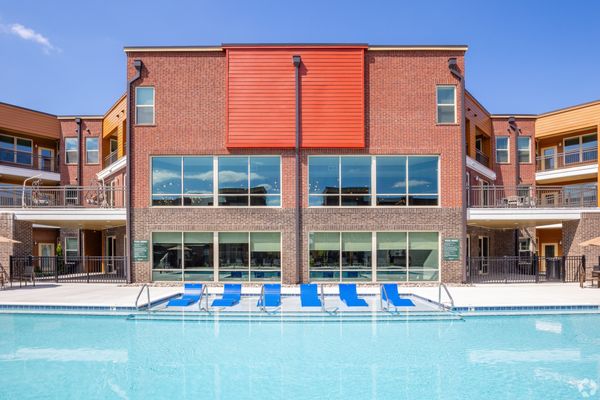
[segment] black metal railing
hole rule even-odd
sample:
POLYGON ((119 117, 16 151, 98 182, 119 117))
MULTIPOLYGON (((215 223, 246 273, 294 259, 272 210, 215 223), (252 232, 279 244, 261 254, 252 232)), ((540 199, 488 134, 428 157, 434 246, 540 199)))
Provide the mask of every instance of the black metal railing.
POLYGON ((489 157, 482 151, 478 149, 476 149, 476 161, 487 167, 489 167, 489 157))
POLYGON ((472 257, 467 260, 467 279, 469 283, 528 283, 551 282, 578 282, 582 284, 585 279, 585 256, 571 256, 553 257, 533 256, 529 257, 505 256, 503 257, 472 257))
POLYGON ((469 192, 469 202, 468 206, 474 208, 579 208, 598 207, 598 202, 597 198, 598 190, 596 183, 587 185, 567 186, 503 186, 485 185, 468 188, 469 192))
POLYGON ((0 185, 0 208, 5 207, 11 208, 15 207, 28 208, 76 208, 80 207, 91 208, 124 208, 124 188, 113 186, 91 186, 87 187, 77 186, 33 186, 11 185, 0 185))
POLYGON ((35 281, 67 282, 88 283, 122 283, 126 282, 126 257, 122 256, 81 256, 76 257, 42 256, 10 256, 9 274, 11 281, 19 280, 25 271, 29 271, 33 268, 34 277, 35 281))
POLYGON ((9 149, 0 149, 0 163, 2 164, 15 166, 30 169, 49 172, 59 172, 58 156, 46 156, 32 153, 32 152, 21 151, 9 149))
POLYGON ((540 156, 536 157, 536 172, 549 171, 578 166, 597 162, 598 158, 598 150, 596 146, 592 147, 584 147, 582 146, 576 149, 564 152, 540 156))

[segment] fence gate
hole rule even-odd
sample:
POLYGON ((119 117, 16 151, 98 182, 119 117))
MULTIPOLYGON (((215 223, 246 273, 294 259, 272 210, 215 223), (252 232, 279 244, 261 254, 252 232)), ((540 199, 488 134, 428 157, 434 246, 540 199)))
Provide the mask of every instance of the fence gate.
POLYGON ((126 283, 126 257, 122 256, 103 257, 101 256, 63 257, 53 256, 26 256, 20 257, 10 256, 10 270, 9 275, 12 280, 17 280, 33 274, 36 281, 64 282, 85 283, 126 283))
POLYGON ((467 261, 467 282, 472 283, 527 283, 550 282, 580 282, 585 276, 585 256, 544 257, 540 256, 524 257, 506 256, 504 257, 470 257, 467 261))

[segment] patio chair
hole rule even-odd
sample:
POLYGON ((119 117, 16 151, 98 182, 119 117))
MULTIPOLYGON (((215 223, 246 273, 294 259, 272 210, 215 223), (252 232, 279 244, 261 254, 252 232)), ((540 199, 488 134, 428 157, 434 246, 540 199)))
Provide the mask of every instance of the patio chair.
POLYGON ((357 292, 356 284, 339 284, 339 294, 340 298, 347 306, 352 307, 365 307, 369 304, 363 299, 358 297, 357 292))
POLYGON ((397 284, 381 284, 381 295, 384 302, 388 301, 396 307, 414 307, 415 305, 413 301, 409 299, 400 297, 397 284))
POLYGON ((281 284, 264 284, 262 288, 261 295, 256 305, 263 308, 268 307, 279 307, 281 304, 281 284))
POLYGON ((230 307, 239 303, 241 298, 241 284, 224 284, 224 290, 222 298, 213 300, 211 307, 230 307))
POLYGON ((167 304, 167 307, 183 307, 191 305, 196 303, 201 299, 203 286, 204 285, 200 284, 184 283, 184 293, 178 298, 170 300, 167 304))
POLYGON ((321 307, 322 303, 319 297, 318 292, 318 284, 301 284, 300 287, 301 295, 300 293, 301 305, 303 307, 321 307))
POLYGON ((19 281, 20 288, 24 282, 26 286, 30 281, 35 287, 35 273, 33 265, 25 265, 17 271, 16 276, 11 278, 11 287, 13 279, 19 281))

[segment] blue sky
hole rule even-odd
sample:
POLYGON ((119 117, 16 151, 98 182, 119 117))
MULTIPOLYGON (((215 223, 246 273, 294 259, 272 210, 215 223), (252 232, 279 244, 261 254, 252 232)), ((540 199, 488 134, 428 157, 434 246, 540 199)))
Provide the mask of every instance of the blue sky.
POLYGON ((467 44, 467 87, 492 113, 538 113, 589 101, 600 99, 599 67, 600 63, 600 1, 464 1, 456 0, 434 1, 352 1, 223 1, 59 1, 0 0, 0 101, 57 114, 102 114, 125 89, 125 58, 122 48, 127 45, 201 45, 237 42, 356 42, 374 44, 467 44))

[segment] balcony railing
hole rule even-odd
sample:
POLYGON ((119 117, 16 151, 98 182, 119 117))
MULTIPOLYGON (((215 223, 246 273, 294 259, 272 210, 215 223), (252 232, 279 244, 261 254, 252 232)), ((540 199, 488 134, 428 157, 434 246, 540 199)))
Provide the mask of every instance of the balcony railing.
POLYGON ((484 186, 472 187, 469 189, 468 206, 474 208, 586 208, 598 206, 597 195, 598 190, 596 185, 584 185, 580 186, 539 186, 535 187, 499 186, 484 186))
POLYGON ((112 151, 109 155, 104 158, 103 167, 104 168, 105 168, 109 166, 118 160, 118 150, 112 151))
POLYGON ((49 172, 58 172, 58 156, 47 156, 39 155, 28 152, 0 148, 0 164, 9 165, 24 168, 49 172))
POLYGON ((489 167, 489 157, 479 149, 476 149, 476 161, 483 165, 487 167, 489 167))
POLYGON ((536 172, 557 170, 581 165, 589 164, 597 162, 598 158, 598 151, 597 147, 584 148, 580 147, 579 149, 571 150, 566 152, 540 156, 536 157, 536 172))
POLYGON ((73 186, 40 186, 2 185, 0 188, 0 208, 6 207, 7 208, 123 208, 125 203, 124 198, 124 187, 104 186, 85 187, 73 186))

